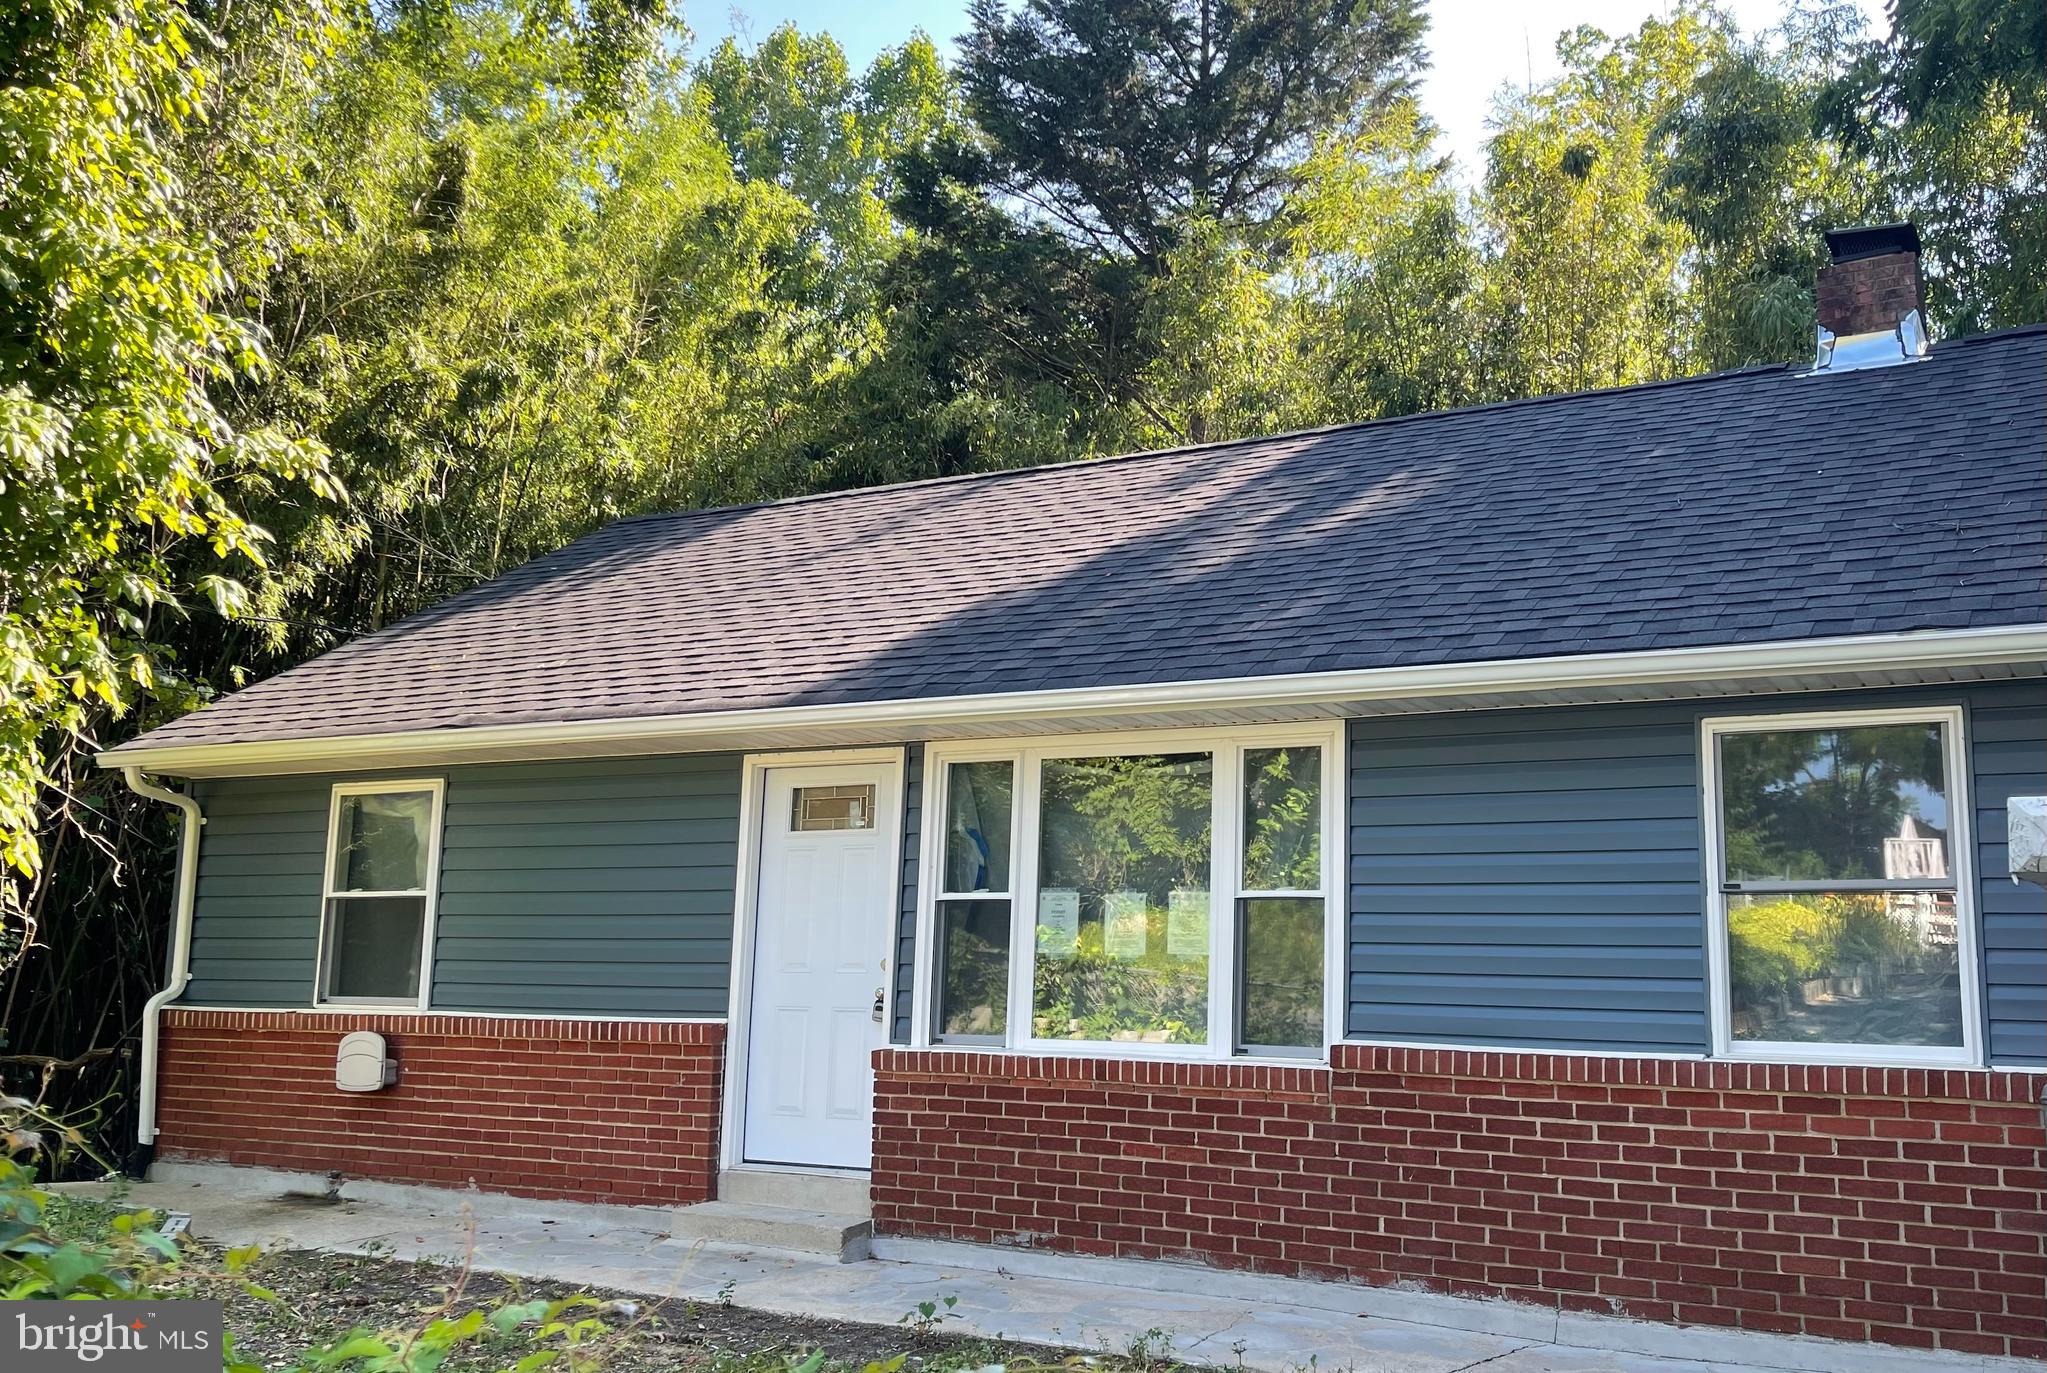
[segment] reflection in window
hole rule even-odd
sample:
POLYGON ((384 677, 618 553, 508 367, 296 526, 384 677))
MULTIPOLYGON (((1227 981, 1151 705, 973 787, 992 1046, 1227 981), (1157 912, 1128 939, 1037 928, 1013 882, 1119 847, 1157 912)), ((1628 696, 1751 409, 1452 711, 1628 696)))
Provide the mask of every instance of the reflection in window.
POLYGON ((1003 761, 950 764, 947 788, 947 829, 943 891, 955 893, 1008 890, 1012 812, 1013 764, 1003 761))
POLYGON ((1327 741, 1126 755, 1063 756, 1057 749, 1021 749, 1001 759, 948 761, 934 772, 930 811, 944 820, 932 833, 930 1037, 936 1042, 1083 1042, 1293 1056, 1321 1050, 1328 1034, 1327 768, 1334 752, 1327 741), (1227 835, 1227 852, 1215 852, 1216 835, 1227 835))
POLYGON ((340 798, 339 847, 332 869, 333 890, 348 893, 422 891, 425 886, 433 801, 430 791, 347 793, 340 798))
POLYGON ((1243 890, 1257 892, 1322 890, 1320 834, 1321 822, 1321 749, 1312 746, 1280 749, 1254 749, 1244 752, 1244 827, 1243 890))
POLYGON ((1240 956, 1240 1046, 1258 1048, 1319 1049, 1324 1043, 1324 907, 1319 898, 1246 898, 1241 901, 1242 941, 1240 956))
POLYGON ((1733 733, 1722 741, 1722 787, 1726 842, 1726 877, 1736 881, 1862 879, 1949 875, 1945 847, 1948 813, 1940 723, 1733 733))
POLYGON ((1729 902, 1729 979, 1733 1038, 1739 1041, 1790 1042, 1888 1046, 1962 1046, 1959 951, 1952 893, 1829 892, 1734 895, 1729 902))
POLYGON ((1321 841, 1322 819, 1322 750, 1311 745, 1288 748, 1246 750, 1243 755, 1243 817, 1242 894, 1238 901, 1238 1044, 1242 1049, 1318 1049, 1324 1044, 1324 913, 1321 841), (1314 894, 1283 897, 1247 894, 1293 892, 1314 894))
POLYGON ((1006 900, 941 900, 938 904, 938 976, 936 1037, 946 1040, 999 1039, 1006 1033, 1011 917, 1011 903, 1006 900))
POLYGON ((792 830, 800 832, 871 829, 874 825, 875 788, 873 784, 795 787, 792 805, 792 830))
POLYGON ((438 796, 433 789, 337 790, 333 853, 329 858, 324 918, 324 956, 319 991, 322 999, 409 1003, 419 998, 438 796))
POLYGON ((1032 1023, 1037 1038, 1197 1045, 1208 1041, 1213 760, 1204 754, 1045 760, 1041 776, 1038 883, 1032 1023))
POLYGON ((1963 1046, 1960 934, 1948 831, 1951 779, 1946 775, 1945 724, 1921 723, 1728 732, 1720 738, 1720 797, 1727 910, 1729 1030, 1736 1042, 1938 1047, 1963 1046))
POLYGON ((945 818, 943 861, 936 905, 936 993, 933 1006, 932 1036, 940 1041, 1000 1040, 1006 1035, 1013 916, 1010 855, 1015 764, 1008 760, 948 764, 944 778, 945 818))

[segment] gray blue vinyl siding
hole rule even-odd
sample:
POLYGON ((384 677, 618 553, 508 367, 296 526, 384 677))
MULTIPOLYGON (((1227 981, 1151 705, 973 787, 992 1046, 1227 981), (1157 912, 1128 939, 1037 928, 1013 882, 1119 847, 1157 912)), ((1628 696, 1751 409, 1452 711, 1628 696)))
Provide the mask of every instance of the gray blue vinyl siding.
POLYGON ((451 773, 444 830, 432 1000, 435 1008, 597 1014, 724 1015, 729 1005, 741 760, 730 754, 570 763, 545 762, 451 773))
MULTIPOLYGON (((431 1002, 435 1009, 599 1015, 723 1015, 728 1005, 741 760, 730 754, 429 769, 401 775, 443 777, 447 781, 431 1002)), ((199 792, 208 820, 202 840, 189 1004, 291 1007, 310 1003, 315 979, 327 819, 333 776, 207 782, 199 792)))
POLYGON ((891 1043, 909 1044, 916 968, 916 934, 923 791, 924 745, 914 743, 906 748, 900 890, 898 903, 891 1043))
POLYGON ((202 782, 195 788, 206 818, 200 846, 191 956, 192 979, 182 999, 187 1003, 232 1006, 295 1006, 309 1003, 313 991, 321 904, 321 875, 329 818, 329 780, 294 777, 202 782))
MULTIPOLYGON (((2047 1062, 2047 892, 2008 880, 2003 808, 2010 795, 2047 793, 2047 683, 2028 680, 1952 688, 1355 719, 1349 730, 1348 1034, 1368 1039, 1620 1052, 1707 1051, 1706 893, 1697 752, 1701 717, 1744 712, 1961 704, 1966 710, 1979 885, 1982 997, 1991 1061, 2010 1065, 2047 1062)), ((722 1016, 728 1003, 741 762, 732 754, 420 770, 448 781, 432 1002, 437 1008, 536 1013, 722 1016)), ((333 776, 206 781, 190 1004, 298 1006, 311 1001, 320 917, 320 878, 333 776)), ((910 1037, 924 750, 907 749, 892 1040, 910 1037)))
POLYGON ((1350 1035, 1381 1039, 1631 1051, 1703 1051, 1708 1037, 1694 713, 1683 707, 1568 709, 1356 720, 1350 728, 1350 1035))
POLYGON ((2047 795, 2047 683, 2033 682, 1977 692, 1970 715, 1971 759, 1983 950, 1984 1002, 1992 1062, 2015 1064, 2047 1062, 2047 891, 2031 883, 2014 883, 2007 874, 2006 803, 2014 795, 2047 795))
POLYGON ((2008 880, 2003 808, 2009 795, 2047 792, 2047 686, 2035 681, 1952 688, 1355 719, 1350 726, 1349 1035, 1366 1038, 1520 1048, 1704 1053, 1709 1046, 1706 976, 1706 879, 1700 816, 1699 723, 1711 715, 1958 704, 1965 708, 1974 813, 1987 1048, 1992 1063, 2017 1064, 2047 1060, 2047 891, 2008 880))

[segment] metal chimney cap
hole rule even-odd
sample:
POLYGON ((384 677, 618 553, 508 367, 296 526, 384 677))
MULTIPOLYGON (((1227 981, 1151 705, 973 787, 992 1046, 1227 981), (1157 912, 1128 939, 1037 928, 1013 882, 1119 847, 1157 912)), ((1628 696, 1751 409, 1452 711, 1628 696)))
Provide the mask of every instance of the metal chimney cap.
POLYGON ((1909 222, 1894 223, 1828 230, 1822 235, 1834 263, 1840 263, 1899 253, 1919 254, 1922 250, 1920 237, 1915 225, 1909 222))

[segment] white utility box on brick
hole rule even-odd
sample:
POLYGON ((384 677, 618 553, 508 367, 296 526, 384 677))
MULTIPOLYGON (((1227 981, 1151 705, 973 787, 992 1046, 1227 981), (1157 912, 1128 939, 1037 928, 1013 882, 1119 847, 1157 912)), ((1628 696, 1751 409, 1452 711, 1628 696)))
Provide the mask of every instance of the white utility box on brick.
POLYGON ((344 1036, 340 1042, 337 1054, 335 1084, 338 1090, 354 1092, 375 1091, 395 1084, 397 1080, 397 1065, 389 1056, 383 1035, 369 1031, 357 1031, 344 1036))

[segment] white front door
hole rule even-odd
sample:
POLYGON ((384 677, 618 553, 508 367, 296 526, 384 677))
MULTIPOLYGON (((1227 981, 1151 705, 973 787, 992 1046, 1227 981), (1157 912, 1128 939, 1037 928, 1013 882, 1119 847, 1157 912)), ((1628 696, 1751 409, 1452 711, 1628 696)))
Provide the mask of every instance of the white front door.
POLYGON ((896 836, 892 831, 897 770, 886 764, 771 767, 764 772, 741 1156, 749 1162, 864 1169, 871 1163, 872 1052, 886 1042, 885 1012, 895 923, 896 836))

